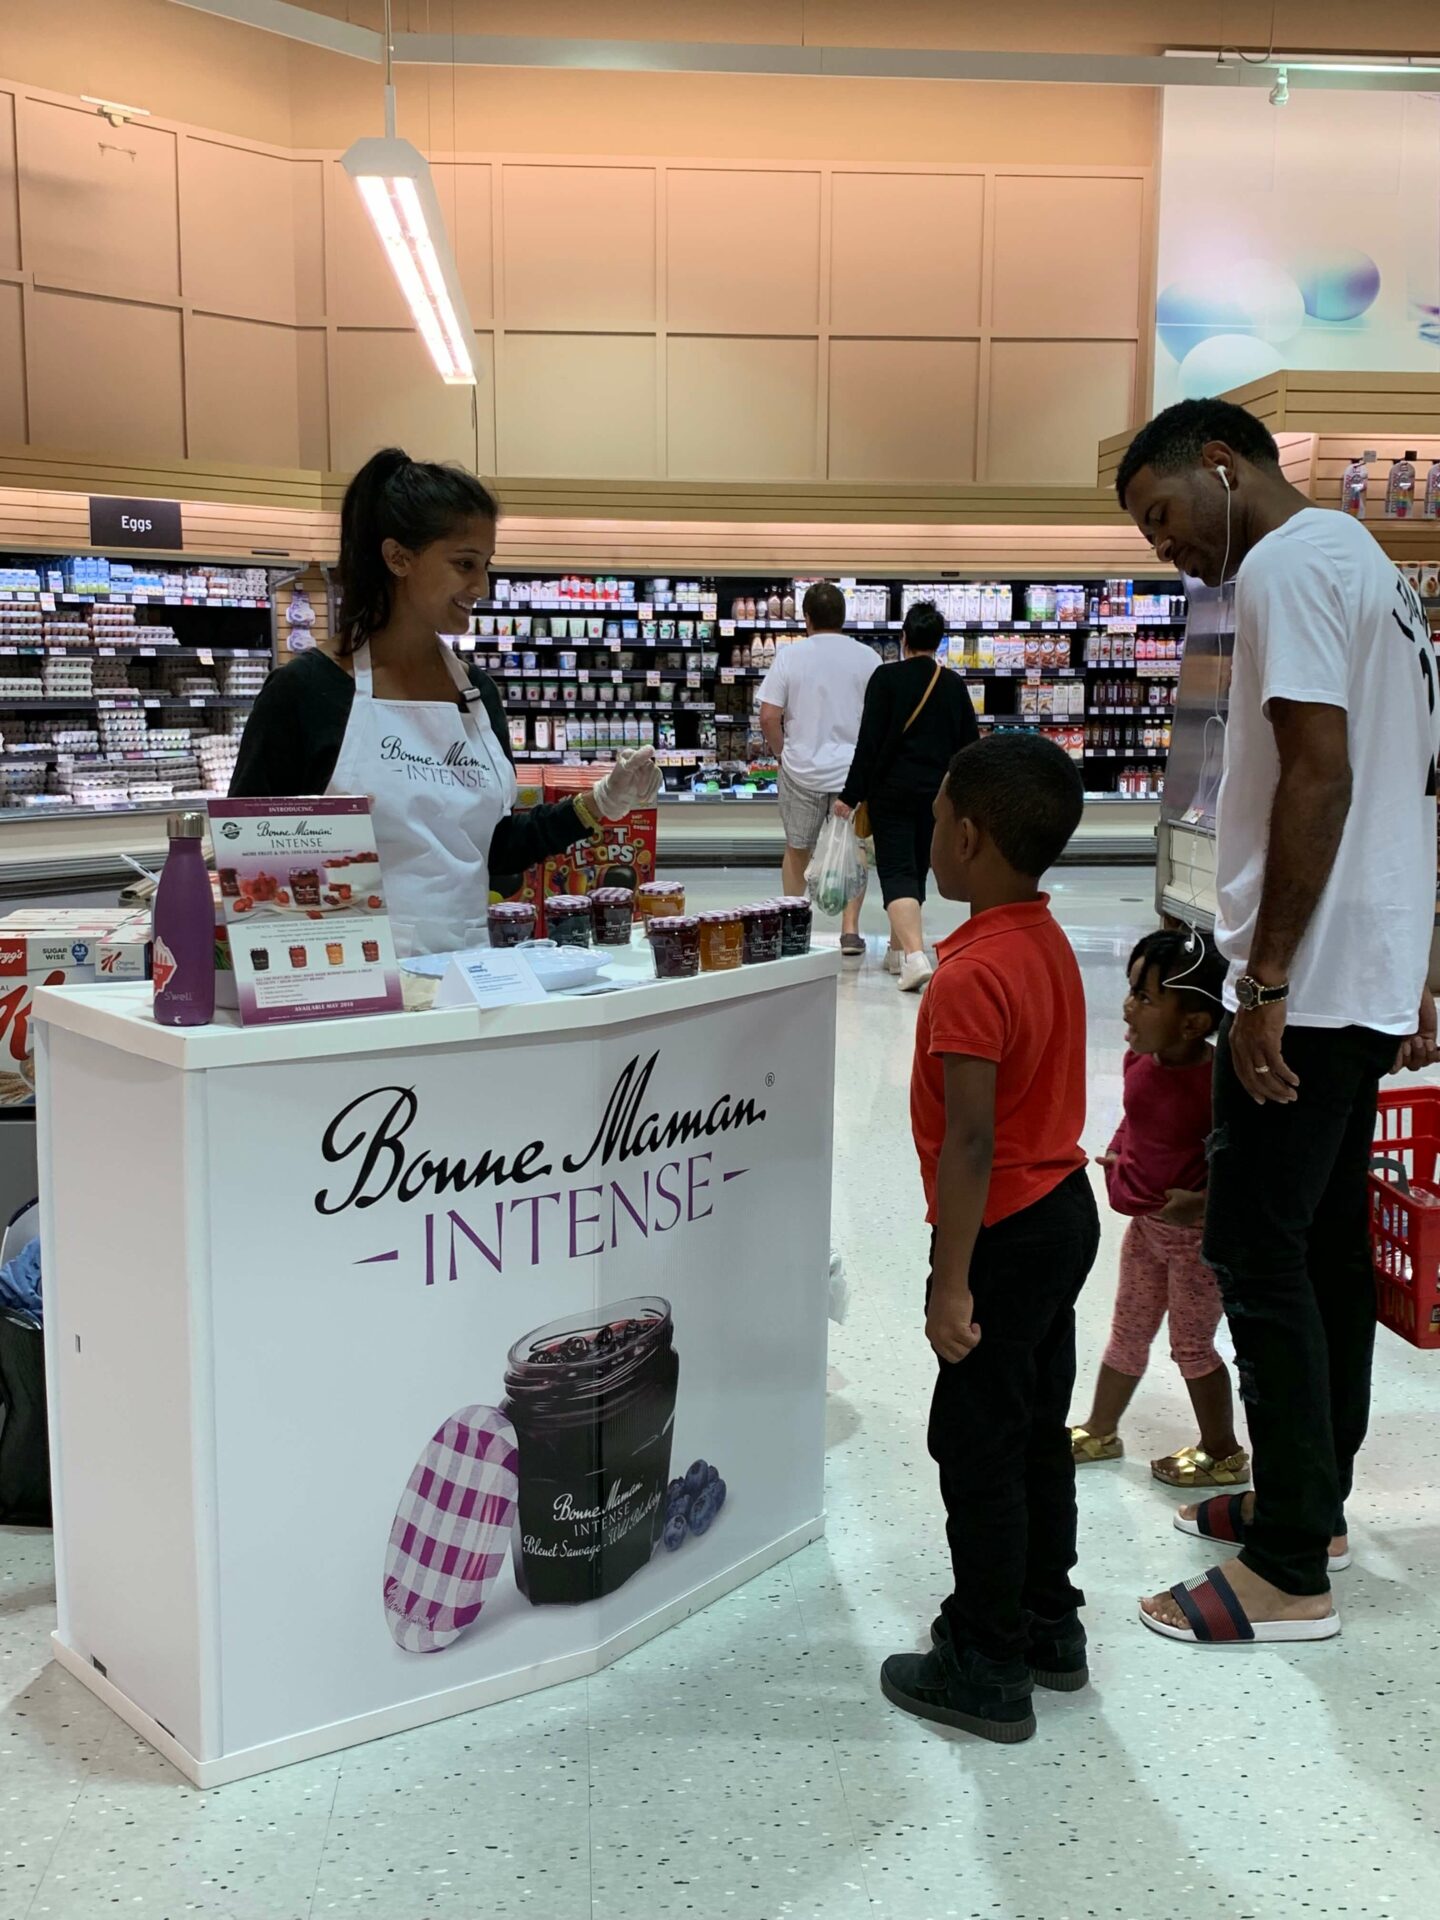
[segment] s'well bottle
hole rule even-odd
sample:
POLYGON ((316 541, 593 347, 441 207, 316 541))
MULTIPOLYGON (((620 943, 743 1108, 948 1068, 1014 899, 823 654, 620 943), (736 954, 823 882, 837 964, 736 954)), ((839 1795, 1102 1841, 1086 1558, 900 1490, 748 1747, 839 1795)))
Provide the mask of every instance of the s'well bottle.
POLYGON ((176 1026, 204 1025, 213 1019, 215 1002, 214 911, 210 879, 203 855, 206 815, 197 811, 172 814, 168 820, 169 852, 161 875, 153 910, 154 1015, 158 1023, 176 1026))

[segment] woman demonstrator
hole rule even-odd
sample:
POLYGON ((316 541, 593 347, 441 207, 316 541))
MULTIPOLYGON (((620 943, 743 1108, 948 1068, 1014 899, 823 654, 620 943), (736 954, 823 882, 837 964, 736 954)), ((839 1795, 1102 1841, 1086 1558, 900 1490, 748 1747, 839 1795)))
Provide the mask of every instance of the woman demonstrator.
POLYGON ((457 467, 418 462, 393 447, 375 454, 349 483, 341 512, 341 598, 337 635, 272 674, 254 705, 242 741, 230 793, 238 797, 369 794, 397 950, 403 956, 475 945, 485 927, 491 871, 511 877, 655 799, 661 782, 652 747, 623 756, 589 793, 515 815, 517 785, 499 693, 488 676, 462 663, 443 635, 467 631, 473 603, 486 595, 500 509, 477 478, 457 467))

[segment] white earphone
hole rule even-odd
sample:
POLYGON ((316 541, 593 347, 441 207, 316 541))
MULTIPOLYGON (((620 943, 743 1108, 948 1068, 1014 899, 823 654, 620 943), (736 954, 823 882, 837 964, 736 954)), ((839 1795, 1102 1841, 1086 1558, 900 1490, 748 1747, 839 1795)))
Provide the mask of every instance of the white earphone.
POLYGON ((1218 466, 1215 470, 1222 485, 1228 494, 1230 490, 1231 483, 1226 469, 1222 466, 1218 466))

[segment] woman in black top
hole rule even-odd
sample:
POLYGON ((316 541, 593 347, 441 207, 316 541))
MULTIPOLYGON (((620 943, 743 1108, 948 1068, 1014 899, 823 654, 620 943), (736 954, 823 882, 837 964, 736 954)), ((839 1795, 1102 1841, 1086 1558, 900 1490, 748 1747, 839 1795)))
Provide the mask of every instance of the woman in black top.
POLYGON ((932 808, 954 753, 978 740, 979 731, 967 690, 958 675, 938 665, 935 655, 945 632, 945 621, 932 603, 912 605, 904 620, 902 661, 881 666, 868 682, 857 744, 837 812, 847 817, 862 801, 868 803, 878 871, 892 934, 886 966, 898 974, 901 991, 917 991, 933 972, 924 950, 922 917, 933 827, 932 808))
POLYGON ((393 447, 376 454, 351 481, 342 506, 340 560, 342 595, 336 636, 272 674, 255 702, 241 744, 230 793, 248 798, 368 794, 396 947, 401 956, 471 948, 483 939, 492 874, 511 877, 654 799, 661 779, 652 748, 622 756, 587 795, 516 814, 517 785, 500 698, 491 680, 460 660, 446 636, 467 630, 474 601, 486 595, 500 509, 480 481, 460 468, 414 461, 393 447))

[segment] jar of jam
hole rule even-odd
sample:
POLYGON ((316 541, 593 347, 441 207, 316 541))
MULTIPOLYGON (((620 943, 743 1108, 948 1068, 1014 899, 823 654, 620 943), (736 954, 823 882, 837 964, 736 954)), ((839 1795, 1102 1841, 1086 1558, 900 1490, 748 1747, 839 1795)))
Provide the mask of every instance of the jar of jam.
POLYGON ((309 868, 295 868, 290 872, 291 890, 295 904, 299 907, 311 908, 320 906, 320 875, 317 870, 309 868))
POLYGON ((700 920, 695 917, 679 915, 657 916, 649 921, 647 931, 652 948, 657 978, 666 979, 689 977, 698 973, 700 966, 700 920))
POLYGON ((643 883, 636 891, 636 900, 642 920, 647 922, 656 915, 683 915, 685 911, 686 893, 683 883, 660 881, 643 883))
POLYGON ((707 913, 700 916, 700 963, 703 971, 730 970, 741 966, 744 956, 743 922, 739 911, 727 910, 707 913))
POLYGON ((515 1430, 519 1461, 517 1584, 532 1604, 581 1604, 613 1592, 649 1561, 663 1529, 679 1366, 669 1302, 656 1296, 620 1300, 593 1313, 551 1322, 525 1335, 508 1352, 503 1410, 515 1430))
POLYGON ((510 948, 534 937, 536 924, 536 911, 533 904, 516 902, 490 904, 487 915, 489 941, 492 948, 510 948))
POLYGON ((775 901, 764 901, 742 908, 743 938, 743 957, 746 965, 776 960, 781 957, 782 943, 782 918, 779 904, 775 901))
POLYGON ((589 894, 592 909, 594 937, 596 944, 606 946, 628 946, 631 938, 634 910, 634 895, 627 887, 601 887, 589 894))
POLYGON ((593 918, 588 895, 552 895, 546 899, 546 923, 549 936, 559 945, 590 947, 592 943, 593 918))
POLYGON ((804 896, 789 896, 778 899, 775 903, 779 907, 781 918, 781 957, 792 957, 810 952, 813 912, 810 900, 804 896))

